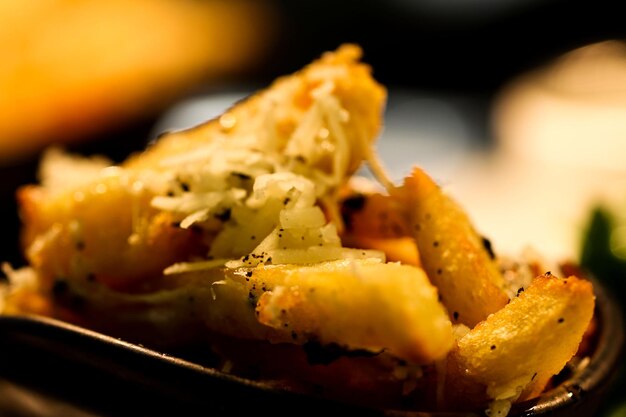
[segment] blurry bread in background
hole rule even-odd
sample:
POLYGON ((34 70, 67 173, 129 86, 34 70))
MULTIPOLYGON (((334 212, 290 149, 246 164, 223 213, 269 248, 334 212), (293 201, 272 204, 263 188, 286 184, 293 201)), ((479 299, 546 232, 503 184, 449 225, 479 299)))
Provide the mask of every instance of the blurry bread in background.
POLYGON ((1 0, 0 6, 0 163, 6 163, 28 155, 48 144, 77 140, 138 118, 155 113, 200 83, 214 80, 226 74, 236 74, 250 68, 262 55, 271 37, 271 12, 263 2, 235 0, 105 0, 1 0))
POLYGON ((501 93, 495 104, 494 119, 495 136, 502 151, 515 157, 529 161, 540 161, 547 164, 565 164, 577 169, 586 168, 625 173, 626 166, 626 43, 619 41, 606 41, 581 47, 563 55, 546 66, 526 74, 508 85, 501 93))
POLYGON ((496 149, 490 157, 477 160, 467 169, 472 175, 465 175, 457 197, 472 208, 476 223, 491 226, 493 240, 508 253, 520 252, 519 242, 525 242, 549 258, 560 260, 578 259, 581 244, 590 210, 600 203, 624 208, 626 203, 626 43, 617 41, 607 41, 578 48, 556 58, 550 62, 511 81, 497 96, 493 104, 492 123, 496 149), (534 219, 530 223, 519 219, 534 219))

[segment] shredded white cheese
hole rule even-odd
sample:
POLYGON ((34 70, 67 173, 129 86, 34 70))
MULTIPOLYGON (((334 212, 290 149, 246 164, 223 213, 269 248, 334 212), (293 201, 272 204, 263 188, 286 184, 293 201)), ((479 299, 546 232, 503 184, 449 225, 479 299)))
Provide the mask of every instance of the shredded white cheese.
POLYGON ((223 266, 229 260, 225 259, 218 259, 214 260, 191 262, 186 262, 176 263, 168 267, 163 271, 164 275, 169 275, 185 273, 211 269, 223 266))
MULTIPOLYGON (((213 233, 208 258, 220 261, 200 261, 173 265, 164 271, 166 275, 216 267, 254 266, 260 263, 309 263, 348 258, 385 258, 381 252, 346 249, 342 247, 336 227, 326 221, 326 215, 319 206, 322 197, 334 193, 346 178, 350 168, 352 148, 369 148, 365 138, 348 138, 344 126, 350 116, 333 93, 335 87, 332 82, 324 82, 311 92, 313 103, 298 117, 299 123, 288 137, 278 136, 276 121, 290 119, 284 112, 303 111, 282 104, 286 97, 270 93, 260 97, 254 116, 243 125, 237 126, 237 119, 225 117, 219 119, 225 129, 208 143, 183 153, 163 158, 158 166, 163 170, 153 173, 154 181, 142 180, 158 195, 150 201, 153 208, 171 213, 181 228, 195 227, 213 233), (358 140, 356 146, 349 140, 358 140)), ((336 223, 338 215, 331 210, 336 223)))

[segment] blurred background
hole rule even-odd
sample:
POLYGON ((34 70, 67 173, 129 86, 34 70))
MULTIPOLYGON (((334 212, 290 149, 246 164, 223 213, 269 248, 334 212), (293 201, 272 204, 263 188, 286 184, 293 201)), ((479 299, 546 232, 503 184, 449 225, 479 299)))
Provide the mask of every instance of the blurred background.
MULTIPOLYGON (((424 166, 461 202, 498 251, 514 255, 530 246, 554 261, 577 260, 614 288, 618 297, 626 298, 626 55, 626 28, 617 2, 606 0, 389 0, 385 1, 193 0, 1 0, 0 5, 0 202, 2 259, 20 266, 19 221, 14 195, 18 186, 36 181, 38 159, 44 148, 55 144, 83 154, 104 154, 117 161, 142 148, 162 131, 187 127, 215 116, 238 99, 346 42, 358 43, 364 50, 364 60, 373 66, 375 77, 390 89, 385 129, 377 146, 393 177, 399 180, 414 163, 424 166)), ((612 416, 626 415, 626 409, 613 411, 613 401, 607 407, 612 416)))

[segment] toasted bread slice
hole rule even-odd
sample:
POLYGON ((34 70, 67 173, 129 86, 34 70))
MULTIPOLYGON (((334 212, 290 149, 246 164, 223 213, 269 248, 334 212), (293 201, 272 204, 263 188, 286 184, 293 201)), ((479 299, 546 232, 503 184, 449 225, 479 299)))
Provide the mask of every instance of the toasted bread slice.
POLYGON ((544 275, 535 279, 528 288, 506 306, 478 325, 458 341, 458 345, 452 352, 448 361, 448 373, 446 380, 447 403, 461 409, 483 406, 488 400, 513 401, 531 398, 541 393, 552 376, 558 373, 576 352, 593 315, 595 299, 591 282, 573 276, 563 279, 550 275, 544 275))
MULTIPOLYGON (((89 175, 82 182, 59 186, 63 181, 43 176, 42 185, 25 187, 19 190, 18 197, 23 224, 23 243, 28 261, 49 288, 57 278, 84 281, 95 280, 117 290, 132 291, 149 291, 150 284, 168 265, 206 254, 233 209, 252 196, 256 177, 286 171, 294 173, 313 185, 309 200, 329 200, 362 161, 379 130, 386 92, 372 77, 369 67, 359 62, 360 50, 357 46, 346 45, 292 75, 281 78, 265 90, 236 105, 219 118, 192 129, 166 135, 144 152, 133 156, 120 166, 101 169, 89 175)), ((238 257, 247 253, 276 226, 271 221, 263 223, 246 238, 248 243, 215 250, 217 256, 238 257)), ((76 175, 75 164, 64 159, 52 158, 47 163, 50 167, 46 172, 70 171, 69 175, 76 175)))
POLYGON ((406 178, 404 186, 395 191, 397 198, 405 203, 407 214, 420 255, 422 265, 431 280, 441 293, 443 303, 447 306, 453 321, 472 327, 506 305, 509 299, 505 291, 505 282, 494 258, 485 246, 482 238, 475 229, 465 211, 451 198, 423 171, 415 168, 411 176, 406 178))

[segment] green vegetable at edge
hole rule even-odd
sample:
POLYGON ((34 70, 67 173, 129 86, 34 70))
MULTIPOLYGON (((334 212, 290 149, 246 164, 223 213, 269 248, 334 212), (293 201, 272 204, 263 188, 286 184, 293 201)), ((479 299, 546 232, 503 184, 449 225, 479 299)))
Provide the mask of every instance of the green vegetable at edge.
MULTIPOLYGON (((598 206, 591 213, 583 236, 580 257, 580 263, 582 268, 604 283, 610 289, 613 296, 618 300, 622 307, 626 306, 626 260, 616 257, 611 250, 611 233, 618 224, 613 215, 606 208, 598 206)), ((602 411, 598 415, 604 417, 626 417, 626 403, 623 398, 623 393, 626 386, 626 371, 623 366, 613 386, 611 394, 602 411)))
POLYGON ((613 294, 624 305, 626 301, 626 261, 615 256, 612 252, 610 246, 610 240, 612 231, 617 225, 615 219, 608 210, 602 207, 596 207, 592 212, 585 233, 581 250, 580 259, 580 263, 583 269, 591 272, 596 278, 600 280, 613 290, 613 294))

